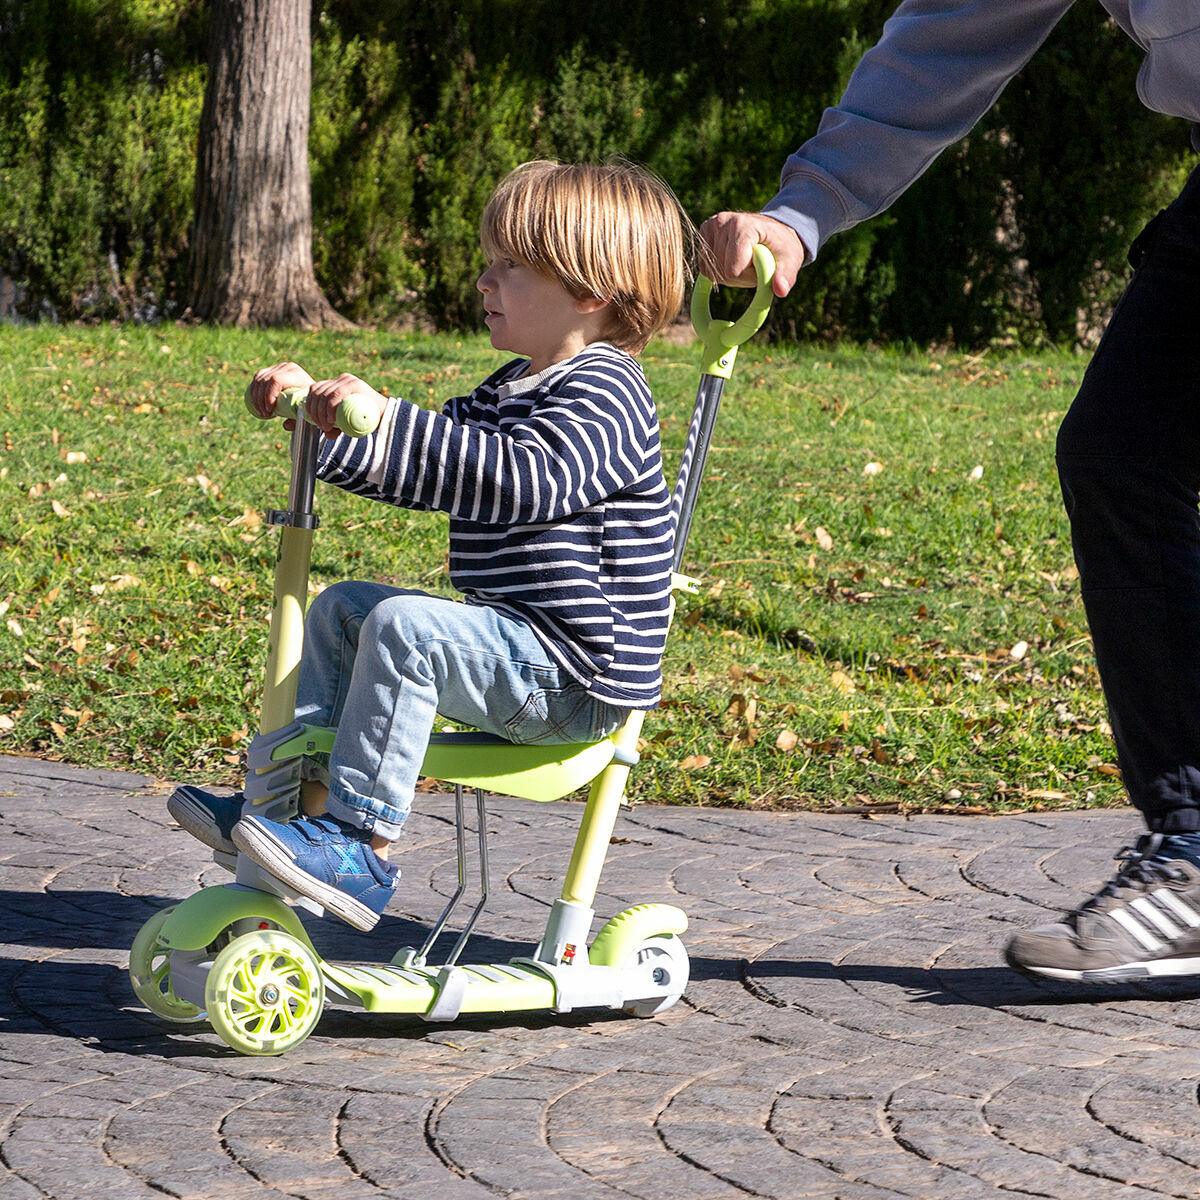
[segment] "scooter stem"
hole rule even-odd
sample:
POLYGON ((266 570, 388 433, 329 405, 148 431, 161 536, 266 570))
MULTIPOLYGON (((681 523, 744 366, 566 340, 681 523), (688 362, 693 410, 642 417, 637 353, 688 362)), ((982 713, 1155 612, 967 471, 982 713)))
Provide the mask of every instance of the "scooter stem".
POLYGON ((269 512, 268 522, 283 526, 275 574, 274 600, 269 637, 269 650, 259 729, 260 734, 269 734, 293 722, 302 649, 313 531, 317 522, 312 510, 317 458, 322 433, 314 426, 303 420, 298 421, 292 437, 292 470, 288 510, 269 512))

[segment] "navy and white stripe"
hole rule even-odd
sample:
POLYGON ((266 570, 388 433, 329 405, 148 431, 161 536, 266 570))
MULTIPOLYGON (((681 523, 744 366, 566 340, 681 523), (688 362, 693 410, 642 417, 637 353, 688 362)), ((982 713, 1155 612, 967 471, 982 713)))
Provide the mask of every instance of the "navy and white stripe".
POLYGON ((450 579, 470 603, 486 604, 529 623, 552 657, 595 696, 619 707, 648 708, 657 703, 661 689, 661 662, 667 629, 673 538, 670 498, 663 477, 656 410, 641 368, 633 357, 603 342, 536 375, 523 377, 528 360, 516 359, 495 372, 468 396, 451 399, 441 415, 395 399, 375 434, 359 439, 340 437, 321 449, 319 477, 346 490, 403 507, 450 513, 450 579))

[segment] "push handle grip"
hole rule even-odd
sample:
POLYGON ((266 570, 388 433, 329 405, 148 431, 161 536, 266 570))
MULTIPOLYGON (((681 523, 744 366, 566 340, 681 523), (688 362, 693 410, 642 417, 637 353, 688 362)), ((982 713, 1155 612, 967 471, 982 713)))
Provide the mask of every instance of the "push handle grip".
POLYGON ((769 312, 773 299, 772 282, 775 271, 775 260, 769 249, 761 243, 753 247, 752 258, 757 280, 755 291, 745 311, 734 321, 712 319, 710 304, 713 282, 705 276, 699 275, 693 290, 690 313, 693 326, 703 344, 702 373, 727 379, 731 376, 737 348, 761 328, 769 312))
MULTIPOLYGON (((378 424, 377 416, 356 397, 351 396, 338 405, 335 411, 335 423, 342 432, 352 437, 361 437, 374 432, 378 424)), ((298 386, 285 389, 278 398, 273 416, 286 419, 309 420, 304 407, 308 389, 298 386)), ((252 415, 258 416, 251 403, 249 386, 245 394, 245 403, 252 415)))

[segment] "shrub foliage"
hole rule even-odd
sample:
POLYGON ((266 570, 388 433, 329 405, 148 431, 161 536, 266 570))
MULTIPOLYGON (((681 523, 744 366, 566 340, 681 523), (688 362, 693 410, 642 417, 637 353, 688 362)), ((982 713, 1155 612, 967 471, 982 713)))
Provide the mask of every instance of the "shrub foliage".
MULTIPOLYGON (((328 297, 347 315, 366 322, 416 317, 447 328, 476 321, 477 216, 496 176, 528 157, 595 158, 619 153, 646 163, 668 179, 697 221, 718 208, 756 207, 773 194, 781 161, 813 128, 892 8, 891 0, 685 0, 666 7, 635 0, 579 5, 557 0, 390 0, 315 0, 312 141, 316 270, 328 297)), ((835 239, 780 312, 778 323, 789 334, 979 343, 1007 335, 1067 341, 1094 329, 1124 277, 1123 247, 1179 180, 1187 159, 1184 126, 1144 111, 1134 96, 1138 51, 1094 6, 1077 6, 969 139, 947 153, 889 214, 835 239)), ((22 283, 24 310, 67 317, 178 315, 192 204, 194 150, 203 90, 206 6, 199 0, 0 0, 0 268, 22 283)))

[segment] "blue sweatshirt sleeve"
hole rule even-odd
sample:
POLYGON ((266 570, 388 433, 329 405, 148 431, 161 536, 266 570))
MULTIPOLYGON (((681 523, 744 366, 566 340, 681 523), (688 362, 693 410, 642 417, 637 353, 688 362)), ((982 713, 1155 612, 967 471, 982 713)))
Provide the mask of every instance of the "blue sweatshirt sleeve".
POLYGON ((795 229, 812 260, 829 237, 887 209, 930 165, 944 148, 964 136, 991 106, 1005 85, 1033 55, 1068 9, 1073 0, 904 0, 886 23, 880 40, 859 62, 838 105, 825 111, 816 134, 785 161, 779 191, 762 211, 795 229))

